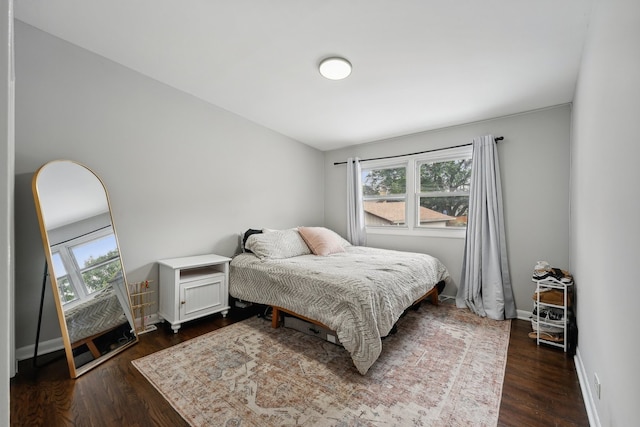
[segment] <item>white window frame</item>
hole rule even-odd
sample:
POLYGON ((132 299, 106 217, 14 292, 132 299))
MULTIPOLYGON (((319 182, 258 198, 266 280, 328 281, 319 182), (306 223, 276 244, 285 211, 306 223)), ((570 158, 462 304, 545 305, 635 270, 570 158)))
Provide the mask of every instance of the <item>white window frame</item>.
POLYGON ((420 192, 419 171, 420 165, 431 162, 440 162, 470 158, 472 154, 472 145, 445 149, 402 157, 402 159, 385 159, 369 161, 363 164, 362 170, 399 167, 404 165, 406 169, 406 216, 405 226, 392 227, 388 226, 366 226, 366 234, 417 236, 438 237, 464 239, 466 235, 466 227, 432 227, 419 225, 419 198, 425 194, 420 192))
POLYGON ((70 283, 77 295, 77 299, 63 304, 66 309, 73 307, 94 297, 96 292, 90 294, 82 277, 82 269, 77 264, 75 258, 72 253, 72 248, 113 234, 113 228, 110 226, 87 234, 80 237, 57 244, 51 247, 52 254, 58 253, 67 273, 64 277, 68 277, 70 283))
POLYGON ((379 160, 373 161, 362 168, 363 170, 376 169, 392 169, 404 167, 406 176, 406 183, 404 196, 399 194, 397 194, 386 196, 365 196, 363 193, 363 202, 371 200, 376 200, 401 199, 405 201, 405 225, 400 226, 367 226, 367 228, 380 229, 384 229, 391 228, 395 230, 407 230, 410 219, 410 208, 411 190, 410 192, 411 182, 409 179, 410 171, 408 161, 400 161, 393 159, 384 161, 379 160))

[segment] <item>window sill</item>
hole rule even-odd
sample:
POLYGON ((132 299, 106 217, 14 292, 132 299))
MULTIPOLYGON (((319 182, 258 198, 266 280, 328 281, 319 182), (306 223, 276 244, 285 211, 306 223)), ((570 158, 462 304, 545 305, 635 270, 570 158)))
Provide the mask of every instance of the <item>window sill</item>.
POLYGON ((457 229, 431 228, 418 228, 414 229, 402 228, 374 228, 370 227, 366 229, 366 234, 385 235, 412 236, 446 238, 465 239, 466 235, 466 228, 457 229))

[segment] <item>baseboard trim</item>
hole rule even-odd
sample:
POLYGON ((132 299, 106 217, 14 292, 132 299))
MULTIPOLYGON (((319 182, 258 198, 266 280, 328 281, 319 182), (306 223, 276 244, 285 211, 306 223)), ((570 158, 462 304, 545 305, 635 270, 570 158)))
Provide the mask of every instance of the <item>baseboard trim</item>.
POLYGON ((531 318, 532 312, 531 311, 527 311, 518 309, 517 312, 517 318, 521 320, 530 321, 530 316, 531 318))
MULTIPOLYGON (((64 350, 64 346, 63 341, 61 337, 54 339, 40 342, 38 346, 38 356, 50 353, 61 350, 64 350)), ((32 358, 34 357, 35 344, 31 344, 20 348, 17 348, 15 352, 16 360, 20 361, 32 358)))
POLYGON ((589 421, 591 427, 601 427, 601 426, 594 400, 587 374, 581 357, 579 348, 577 348, 574 358, 574 362, 585 405, 585 406, 589 421))
MULTIPOLYGON (((529 322, 533 311, 529 311, 517 309, 517 319, 523 320, 529 322)), ((452 301, 455 302, 455 296, 450 296, 442 294, 438 297, 441 302, 448 302, 452 301)))
MULTIPOLYGON (((64 350, 64 344, 61 336, 57 338, 40 342, 38 346, 38 356, 44 355, 50 353, 61 350, 64 350)), ((20 361, 32 358, 34 357, 35 343, 16 349, 15 354, 16 360, 20 361)), ((146 325, 155 324, 161 322, 157 314, 153 314, 145 317, 146 325)), ((135 318, 136 326, 141 327, 140 318, 135 318)))

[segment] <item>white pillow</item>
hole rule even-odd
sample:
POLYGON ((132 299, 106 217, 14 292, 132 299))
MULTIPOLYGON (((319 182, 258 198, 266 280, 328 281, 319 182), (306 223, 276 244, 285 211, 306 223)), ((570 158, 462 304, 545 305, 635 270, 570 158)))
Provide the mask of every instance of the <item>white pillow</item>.
POLYGON ((310 254, 311 252, 309 248, 304 241, 297 230, 289 229, 291 230, 277 230, 260 234, 254 234, 249 237, 246 242, 245 247, 260 258, 275 259, 281 259, 310 254))

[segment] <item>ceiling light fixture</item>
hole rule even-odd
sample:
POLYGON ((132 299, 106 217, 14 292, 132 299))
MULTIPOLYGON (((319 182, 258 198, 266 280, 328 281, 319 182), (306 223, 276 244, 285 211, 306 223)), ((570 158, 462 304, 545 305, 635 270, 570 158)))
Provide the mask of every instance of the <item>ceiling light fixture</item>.
POLYGON ((321 75, 328 79, 335 80, 339 80, 343 79, 347 77, 351 74, 352 66, 350 62, 343 58, 337 57, 331 57, 325 59, 320 62, 319 67, 319 71, 321 75))

